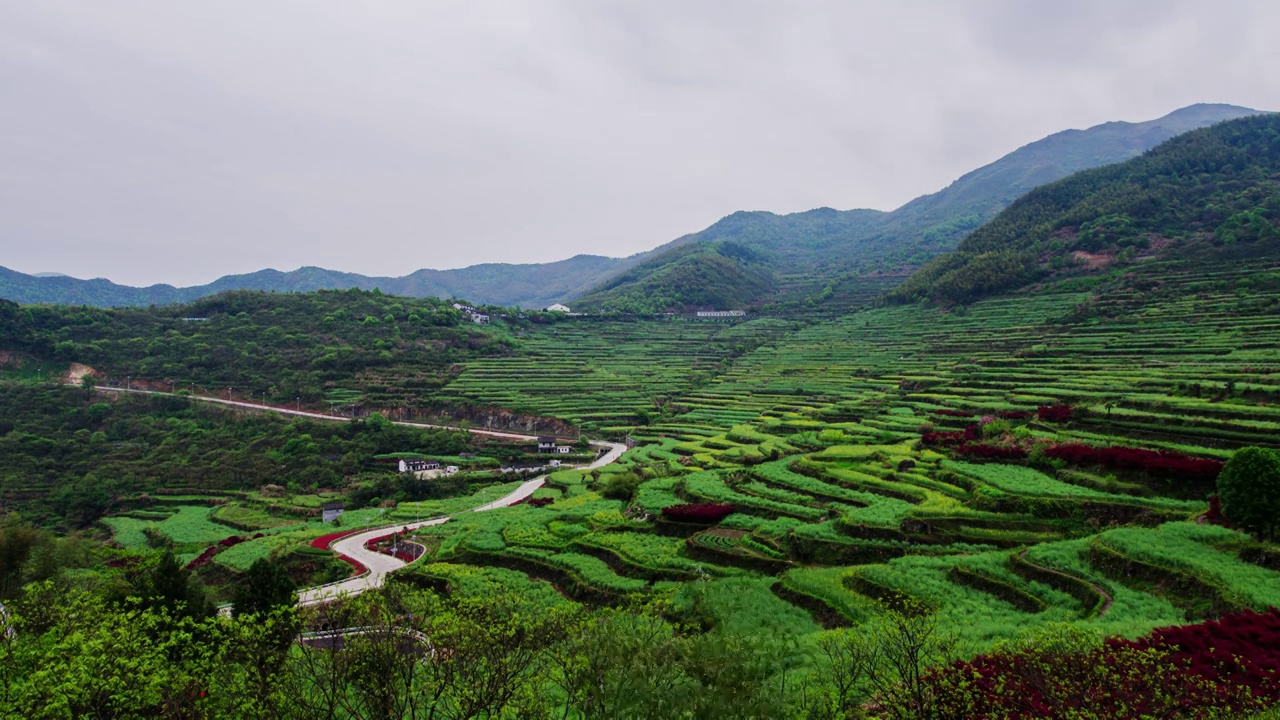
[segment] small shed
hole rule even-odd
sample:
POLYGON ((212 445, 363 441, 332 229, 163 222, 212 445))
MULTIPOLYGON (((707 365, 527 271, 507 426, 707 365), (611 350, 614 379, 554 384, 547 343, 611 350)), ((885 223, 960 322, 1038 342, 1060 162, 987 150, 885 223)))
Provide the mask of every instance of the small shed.
POLYGON ((322 515, 322 522, 328 523, 332 522, 344 513, 344 504, 340 502, 323 503, 321 507, 322 515))

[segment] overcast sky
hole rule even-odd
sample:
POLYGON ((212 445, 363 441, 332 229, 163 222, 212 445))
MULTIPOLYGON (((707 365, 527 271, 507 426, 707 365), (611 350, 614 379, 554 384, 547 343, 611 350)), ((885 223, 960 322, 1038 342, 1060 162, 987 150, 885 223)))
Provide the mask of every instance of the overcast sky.
POLYGON ((1265 109, 1280 107, 1280 4, 1274 0, 1038 0, 769 2, 681 0, 491 2, 486 0, 129 2, 0 0, 0 264, 25 272, 56 271, 132 284, 198 284, 228 273, 313 265, 382 276, 485 262, 537 262, 588 253, 622 256, 646 250, 742 209, 793 212, 819 207, 891 209, 1048 133, 1115 120, 1148 120, 1195 102, 1224 102, 1265 109))

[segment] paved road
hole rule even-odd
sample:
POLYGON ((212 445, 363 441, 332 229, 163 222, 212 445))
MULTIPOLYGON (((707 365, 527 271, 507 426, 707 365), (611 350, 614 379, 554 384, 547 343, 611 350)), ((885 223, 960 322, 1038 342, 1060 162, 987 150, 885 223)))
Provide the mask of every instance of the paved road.
MULTIPOLYGON (((329 421, 350 421, 345 417, 291 409, 281 406, 230 400, 194 395, 184 395, 191 400, 289 415, 329 421)), ((393 424, 411 427, 433 429, 462 430, 477 435, 507 439, 536 441, 538 436, 525 434, 433 424, 393 421, 393 424)), ((124 388, 109 386, 96 386, 95 390, 113 392, 170 396, 177 396, 177 393, 124 388)))
MULTIPOLYGON (((298 605, 303 606, 325 602, 341 595, 353 595, 382 585, 387 574, 405 567, 407 563, 397 558, 365 549, 365 543, 372 539, 386 535, 388 531, 402 528, 413 529, 446 523, 452 518, 446 517, 431 520, 390 525, 344 537, 333 543, 330 548, 359 562, 369 569, 369 573, 338 583, 304 590, 299 593, 298 605)), ((527 498, 545 483, 546 475, 522 483, 516 490, 504 497, 467 512, 481 512, 511 506, 527 498)), ((595 447, 608 448, 607 452, 589 465, 586 469, 594 469, 615 462, 626 450, 626 446, 618 443, 592 442, 595 447)))
MULTIPOLYGON (((332 544, 331 549, 359 561, 370 571, 361 576, 337 583, 304 590, 299 593, 298 605, 309 605, 327 601, 339 595, 353 595, 382 585, 386 575, 402 568, 406 563, 394 557, 365 549, 365 542, 397 529, 405 528, 412 529, 446 523, 450 518, 446 517, 425 521, 387 525, 345 537, 332 544)), ((191 395, 192 400, 329 421, 346 421, 347 418, 262 404, 191 395)), ((479 512, 511 506, 527 498, 545 483, 546 475, 525 482, 509 495, 474 509, 470 512, 479 512)), ((422 428, 461 430, 477 435, 518 440, 536 440, 538 436, 496 431, 399 421, 392 421, 397 425, 422 428)), ((588 465, 586 469, 595 469, 616 461, 627 450, 624 444, 594 441, 590 445, 599 448, 607 448, 607 452, 588 465)), ((113 392, 159 395, 176 395, 168 392, 104 386, 97 386, 97 390, 113 392)))

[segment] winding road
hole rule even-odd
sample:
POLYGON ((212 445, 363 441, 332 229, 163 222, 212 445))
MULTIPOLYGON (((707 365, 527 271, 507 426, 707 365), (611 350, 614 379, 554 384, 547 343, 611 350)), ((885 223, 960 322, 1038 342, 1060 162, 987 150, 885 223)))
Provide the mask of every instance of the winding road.
MULTIPOLYGON (((331 549, 358 561, 368 569, 367 573, 335 583, 306 589, 298 592, 298 605, 303 606, 326 602, 341 596, 353 595, 382 586, 386 575, 408 565, 398 558, 365 549, 365 543, 372 539, 384 536, 390 530, 406 528, 410 530, 449 522, 450 516, 423 521, 385 525, 341 538, 331 545, 331 549)), ((320 420, 348 422, 347 418, 262 404, 190 395, 186 395, 190 400, 320 420)), ((545 483, 546 474, 522 483, 516 490, 504 497, 466 512, 480 512, 512 506, 526 499, 545 483)), ((476 435, 506 439, 535 441, 538 436, 515 433, 400 421, 391 421, 396 425, 419 428, 461 430, 476 435)), ((595 469, 614 462, 628 449, 623 444, 591 440, 590 446, 608 450, 584 469, 595 469)), ((97 386, 96 391, 175 396, 176 393, 106 386, 97 386)))
MULTIPOLYGON (((353 595, 382 585, 387 574, 405 567, 408 563, 394 557, 365 548, 365 542, 386 535, 388 530, 405 528, 409 530, 446 523, 452 517, 446 517, 423 521, 389 525, 343 537, 332 544, 330 549, 359 561, 367 568, 369 572, 340 582, 299 591, 298 606, 305 606, 329 601, 343 595, 353 595)), ((546 475, 523 482, 516 490, 504 497, 466 512, 482 512, 511 506, 527 498, 545 483, 546 475)), ((585 468, 594 469, 614 462, 627 450, 624 444, 595 441, 590 444, 595 447, 608 448, 607 452, 585 468)))

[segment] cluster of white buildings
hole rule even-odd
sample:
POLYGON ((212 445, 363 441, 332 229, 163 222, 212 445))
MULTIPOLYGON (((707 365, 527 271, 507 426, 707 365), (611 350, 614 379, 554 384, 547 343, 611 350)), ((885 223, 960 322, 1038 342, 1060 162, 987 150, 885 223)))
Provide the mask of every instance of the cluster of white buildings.
POLYGON ((471 320, 474 324, 488 324, 490 319, 488 314, 481 313, 471 306, 458 303, 454 303, 451 307, 461 312, 471 320))

